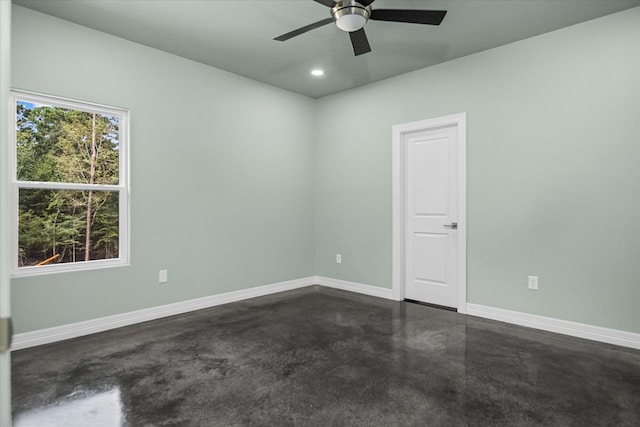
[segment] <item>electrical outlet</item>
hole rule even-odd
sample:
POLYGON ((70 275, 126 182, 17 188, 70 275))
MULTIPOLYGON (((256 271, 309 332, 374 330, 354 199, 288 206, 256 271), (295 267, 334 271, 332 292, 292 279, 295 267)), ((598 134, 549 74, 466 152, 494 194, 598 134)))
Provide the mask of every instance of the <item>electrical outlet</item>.
POLYGON ((336 262, 337 264, 341 264, 342 262, 342 258, 341 254, 336 254, 336 262))
POLYGON ((168 270, 160 270, 159 273, 159 283, 166 283, 168 280, 168 270))
POLYGON ((528 289, 533 290, 538 290, 538 276, 528 276, 528 289))

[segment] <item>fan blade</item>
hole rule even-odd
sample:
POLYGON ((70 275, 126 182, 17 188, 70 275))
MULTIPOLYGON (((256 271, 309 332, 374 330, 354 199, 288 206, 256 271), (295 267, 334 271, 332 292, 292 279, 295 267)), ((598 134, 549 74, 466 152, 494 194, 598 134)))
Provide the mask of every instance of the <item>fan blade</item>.
POLYGON ((374 2, 376 0, 357 0, 357 2, 361 4, 363 6, 368 6, 374 2))
POLYGON ((331 8, 335 6, 335 1, 331 0, 312 0, 316 2, 324 5, 331 8))
POLYGON ((373 20, 397 22, 412 23, 434 25, 440 25, 446 14, 446 11, 424 10, 411 10, 389 9, 376 9, 372 11, 369 19, 373 20))
POLYGON ((359 30, 349 33, 351 40, 355 56, 356 56, 370 52, 371 50, 366 34, 363 28, 359 29, 359 30))
POLYGON ((335 20, 331 17, 324 19, 308 25, 287 33, 274 38, 274 40, 281 41, 285 41, 289 39, 312 30, 333 22, 335 20))

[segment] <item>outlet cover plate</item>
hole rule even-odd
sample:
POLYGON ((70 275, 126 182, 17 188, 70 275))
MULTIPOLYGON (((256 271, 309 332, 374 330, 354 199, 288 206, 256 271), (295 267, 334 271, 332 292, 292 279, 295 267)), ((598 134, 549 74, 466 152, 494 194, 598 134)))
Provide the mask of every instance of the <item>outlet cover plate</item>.
POLYGON ((168 280, 168 270, 160 270, 159 273, 159 283, 166 283, 168 280))

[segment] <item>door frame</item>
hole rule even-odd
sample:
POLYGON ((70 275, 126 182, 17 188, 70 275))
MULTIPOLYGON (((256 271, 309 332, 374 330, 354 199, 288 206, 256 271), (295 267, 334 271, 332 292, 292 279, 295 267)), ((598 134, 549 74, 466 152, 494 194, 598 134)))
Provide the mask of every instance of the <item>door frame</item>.
POLYGON ((459 313, 466 313, 466 290, 467 286, 466 273, 466 151, 466 112, 392 126, 392 299, 400 301, 404 300, 405 294, 404 286, 405 280, 405 215, 407 170, 406 161, 407 149, 405 141, 405 135, 418 132, 453 126, 457 127, 458 131, 458 222, 457 240, 458 248, 458 294, 457 309, 459 313))
MULTIPOLYGON (((9 103, 10 75, 11 33, 11 1, 0 1, 0 133, 0 284, 0 318, 10 318, 10 273, 11 229, 10 216, 9 155, 9 117, 11 110, 9 103)), ((11 355, 9 351, 0 354, 0 426, 11 426, 11 355)))

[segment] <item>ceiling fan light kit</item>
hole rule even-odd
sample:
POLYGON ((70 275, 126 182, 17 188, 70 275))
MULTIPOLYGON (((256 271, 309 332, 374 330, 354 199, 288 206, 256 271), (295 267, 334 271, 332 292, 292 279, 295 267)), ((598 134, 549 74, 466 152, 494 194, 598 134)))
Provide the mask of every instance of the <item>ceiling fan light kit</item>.
POLYGON ((284 41, 312 30, 334 22, 339 29, 349 33, 355 56, 370 52, 371 50, 364 28, 369 20, 434 25, 440 25, 447 11, 425 10, 387 9, 372 9, 371 4, 376 0, 312 0, 331 9, 331 17, 323 19, 274 38, 278 41, 284 41))
POLYGON ((331 14, 335 21, 337 27, 342 30, 348 32, 356 31, 364 27, 370 16, 371 10, 371 6, 364 6, 353 0, 342 0, 335 5, 331 10, 331 14))

